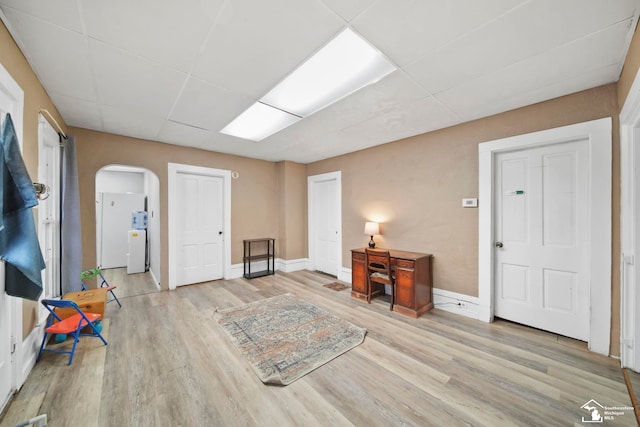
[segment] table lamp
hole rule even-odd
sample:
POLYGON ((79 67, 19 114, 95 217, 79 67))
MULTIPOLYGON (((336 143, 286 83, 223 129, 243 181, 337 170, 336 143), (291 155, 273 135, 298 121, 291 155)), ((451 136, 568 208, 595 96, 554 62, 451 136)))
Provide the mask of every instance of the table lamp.
POLYGON ((373 239, 374 234, 375 235, 379 235, 380 233, 379 228, 379 224, 375 222, 367 222, 365 223, 364 234, 366 235, 370 235, 371 239, 368 244, 369 248, 375 248, 375 243, 373 239))

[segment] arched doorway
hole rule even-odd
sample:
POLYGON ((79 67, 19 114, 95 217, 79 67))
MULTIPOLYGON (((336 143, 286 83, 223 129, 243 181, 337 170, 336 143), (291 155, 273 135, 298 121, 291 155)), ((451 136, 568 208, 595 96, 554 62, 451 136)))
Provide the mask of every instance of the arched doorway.
POLYGON ((151 170, 126 165, 109 165, 100 169, 95 175, 96 225, 96 265, 101 267, 110 284, 118 286, 118 298, 159 291, 161 266, 160 249, 160 222, 159 179, 151 170), (147 211, 147 230, 133 231, 132 216, 133 211, 147 211), (137 248, 139 261, 134 261, 133 246, 129 246, 132 236, 140 240, 137 248))

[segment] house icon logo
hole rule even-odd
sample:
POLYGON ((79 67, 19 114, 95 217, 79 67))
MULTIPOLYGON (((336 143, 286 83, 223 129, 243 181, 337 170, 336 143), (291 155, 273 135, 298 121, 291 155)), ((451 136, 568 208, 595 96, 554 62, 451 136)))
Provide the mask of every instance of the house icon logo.
POLYGON ((591 399, 583 405, 580 408, 590 413, 588 417, 582 416, 582 423, 603 423, 603 416, 602 412, 605 408, 595 400, 591 399))

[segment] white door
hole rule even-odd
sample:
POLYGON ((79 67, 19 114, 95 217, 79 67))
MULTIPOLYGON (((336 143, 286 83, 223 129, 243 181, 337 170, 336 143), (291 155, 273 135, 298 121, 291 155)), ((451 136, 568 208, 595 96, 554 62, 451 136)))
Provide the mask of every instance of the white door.
POLYGON ((178 173, 177 180, 177 188, 178 204, 177 209, 178 271, 177 285, 184 285, 219 279, 223 278, 223 178, 219 177, 184 173, 178 173))
POLYGON ((495 236, 496 240, 495 297, 495 316, 585 341, 589 340, 590 280, 589 252, 589 160, 588 141, 584 140, 498 154, 496 158, 496 201, 495 236))
POLYGON ((99 262, 100 266, 105 269, 110 268, 126 267, 127 263, 128 241, 128 232, 131 228, 132 220, 132 212, 145 209, 145 195, 134 193, 100 193, 98 199, 99 207, 102 213, 101 218, 102 223, 101 230, 101 258, 99 262))
POLYGON ((339 234, 338 225, 338 219, 339 213, 337 209, 337 184, 336 180, 329 180, 316 183, 314 189, 314 207, 315 211, 314 215, 315 223, 315 268, 319 271, 336 276, 338 275, 338 258, 340 255, 338 241, 339 234))

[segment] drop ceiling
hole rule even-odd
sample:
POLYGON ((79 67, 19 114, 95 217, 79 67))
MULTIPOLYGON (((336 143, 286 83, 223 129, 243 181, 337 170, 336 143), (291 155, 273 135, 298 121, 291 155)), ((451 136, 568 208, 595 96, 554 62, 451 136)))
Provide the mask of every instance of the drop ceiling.
POLYGON ((1 16, 68 126, 274 161, 286 160, 308 163, 446 127, 617 81, 637 22, 640 0, 436 0, 181 0, 55 0, 0 0, 1 16), (267 92, 346 27, 353 29, 383 53, 399 70, 284 130, 257 143, 218 133, 223 127, 267 92))

